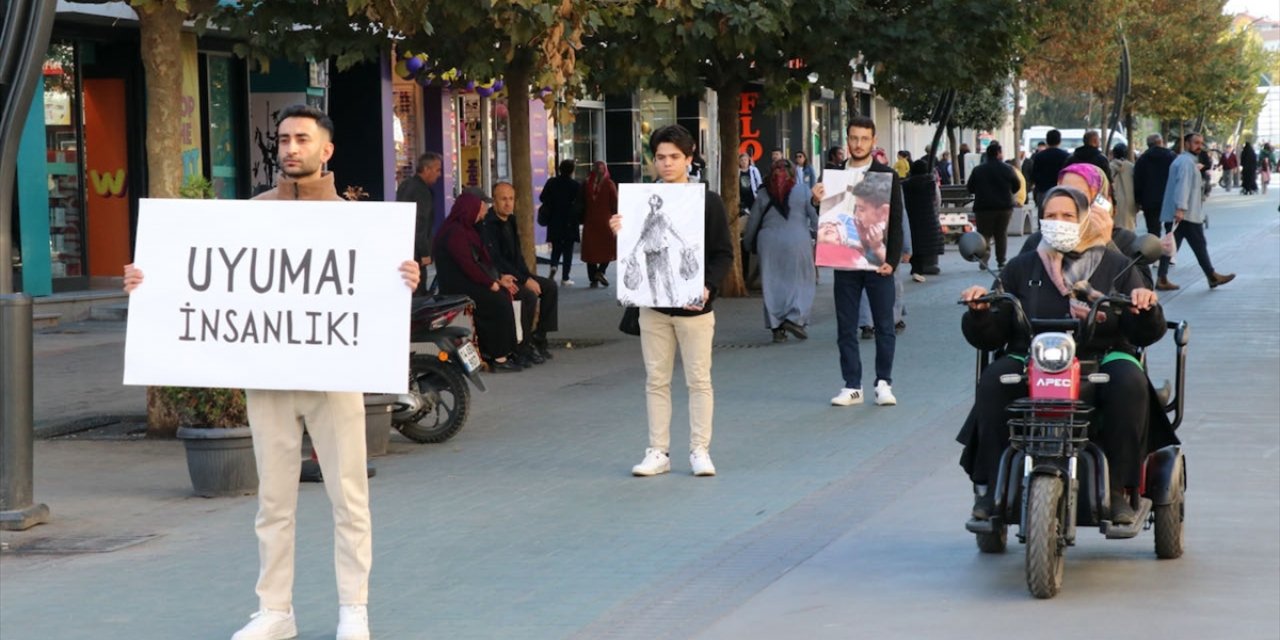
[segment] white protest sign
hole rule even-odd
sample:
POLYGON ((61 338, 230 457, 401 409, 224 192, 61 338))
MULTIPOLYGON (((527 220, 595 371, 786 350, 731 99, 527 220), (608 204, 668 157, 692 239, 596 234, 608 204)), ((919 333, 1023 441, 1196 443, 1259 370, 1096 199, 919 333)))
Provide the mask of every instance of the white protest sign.
POLYGON ((617 287, 618 302, 625 306, 650 307, 678 307, 700 304, 704 295, 705 211, 706 186, 701 184, 678 184, 647 183, 619 185, 619 212, 622 216, 622 226, 617 238, 617 252, 622 286, 617 287))
POLYGON ((144 273, 144 281, 130 296, 125 359, 124 384, 259 389, 404 393, 407 388, 411 292, 398 271, 401 262, 412 258, 415 217, 412 203, 253 200, 249 201, 141 199, 134 265, 144 273))

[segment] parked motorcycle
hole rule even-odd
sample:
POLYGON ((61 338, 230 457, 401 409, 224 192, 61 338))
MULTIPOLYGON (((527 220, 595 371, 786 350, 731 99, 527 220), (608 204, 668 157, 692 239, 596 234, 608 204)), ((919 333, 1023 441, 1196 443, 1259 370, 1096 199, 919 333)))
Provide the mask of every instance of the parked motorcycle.
MULTIPOLYGON (((1026 386, 1029 394, 1008 407, 1010 443, 1001 456, 994 492, 995 507, 989 520, 971 519, 965 528, 976 535, 977 545, 984 554, 1005 551, 1009 523, 1019 524, 1018 540, 1026 545, 1025 571, 1028 589, 1036 598, 1051 598, 1061 589, 1066 548, 1075 544, 1077 525, 1096 526, 1107 539, 1127 539, 1153 526, 1157 558, 1176 558, 1182 556, 1186 482, 1185 459, 1180 445, 1171 445, 1152 452, 1144 460, 1135 521, 1130 526, 1112 523, 1107 455, 1089 437, 1094 385, 1108 384, 1109 376, 1099 372, 1099 360, 1078 357, 1075 344, 1089 344, 1100 313, 1115 308, 1127 311, 1130 301, 1124 294, 1102 295, 1086 286, 1074 291, 1075 297, 1092 305, 1085 321, 1028 319, 1018 298, 1004 292, 997 279, 996 290, 972 302, 1005 305, 1026 334, 1033 335, 1026 372, 1001 376, 1001 383, 1026 386)), ((1176 391, 1171 401, 1168 383, 1157 394, 1175 430, 1182 420, 1189 325, 1185 322, 1169 322, 1176 349, 1176 391)), ((986 265, 988 251, 983 237, 968 233, 959 242, 962 257, 986 265)), ((1159 243, 1152 235, 1141 238, 1130 265, 1159 258, 1159 243)), ((978 376, 994 358, 993 353, 981 351, 978 357, 978 376)))
POLYGON ((470 408, 470 391, 467 380, 482 392, 486 389, 479 373, 483 363, 473 340, 471 328, 452 324, 473 302, 465 296, 437 296, 413 299, 410 331, 411 343, 409 392, 400 396, 392 418, 394 427, 411 440, 422 443, 441 443, 453 437, 465 424, 470 408), (425 345, 434 344, 438 352, 428 353, 425 345))

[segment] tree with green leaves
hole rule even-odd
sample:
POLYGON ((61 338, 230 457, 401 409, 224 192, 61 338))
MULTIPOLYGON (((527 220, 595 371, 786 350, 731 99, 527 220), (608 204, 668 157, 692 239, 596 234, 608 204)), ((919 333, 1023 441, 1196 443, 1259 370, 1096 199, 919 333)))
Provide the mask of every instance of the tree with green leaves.
POLYGON ((260 0, 222 8, 213 20, 242 42, 235 50, 265 65, 272 57, 300 61, 334 58, 339 69, 390 55, 393 42, 397 50, 425 54, 437 70, 455 70, 460 77, 481 81, 502 77, 506 88, 510 122, 512 174, 517 195, 516 214, 527 260, 534 261, 533 232, 534 216, 529 113, 530 89, 546 87, 553 90, 543 98, 551 107, 556 95, 572 97, 578 84, 577 53, 586 34, 602 23, 608 11, 627 11, 624 5, 604 5, 587 0, 427 0, 349 0, 345 3, 317 3, 312 0, 260 0))
MULTIPOLYGON (((708 87, 716 92, 721 153, 719 189, 733 232, 738 233, 738 180, 736 163, 730 161, 741 140, 737 117, 744 88, 759 82, 764 86, 764 100, 772 109, 781 110, 798 104, 810 85, 809 74, 816 74, 820 81, 835 87, 847 86, 851 72, 849 63, 856 54, 843 38, 854 3, 824 0, 797 3, 790 0, 763 0, 747 3, 730 0, 705 0, 694 2, 659 0, 650 4, 636 3, 632 12, 613 14, 595 37, 588 40, 583 55, 591 67, 590 86, 600 92, 629 91, 640 85, 673 96, 698 95, 708 87)), ((740 246, 735 242, 735 267, 720 289, 723 296, 742 296, 747 292, 742 277, 740 246)))

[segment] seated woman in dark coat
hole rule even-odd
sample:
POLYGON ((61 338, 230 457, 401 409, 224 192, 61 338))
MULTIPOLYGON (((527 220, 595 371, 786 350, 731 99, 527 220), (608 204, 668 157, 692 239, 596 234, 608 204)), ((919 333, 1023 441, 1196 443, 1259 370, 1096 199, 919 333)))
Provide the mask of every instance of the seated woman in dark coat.
POLYGON ((432 253, 437 270, 439 287, 442 294, 459 294, 468 296, 476 303, 475 324, 481 352, 494 369, 517 371, 521 368, 509 358, 516 346, 516 326, 512 298, 516 285, 499 274, 486 249, 476 225, 485 213, 481 200, 473 194, 463 193, 458 197, 436 236, 432 253))
MULTIPOLYGON (((1125 270, 1129 262, 1123 255, 1107 247, 1111 232, 1110 218, 1090 211, 1088 196, 1077 189, 1058 186, 1044 195, 1043 242, 1034 252, 1022 253, 1011 259, 999 276, 1005 291, 1018 298, 1029 318, 1049 319, 1084 318, 1089 307, 1069 297, 1073 285, 1083 281, 1099 292, 1119 292, 1131 295, 1133 309, 1105 316, 1090 343, 1076 345, 1079 354, 1100 359, 1100 372, 1110 374, 1110 382, 1095 387, 1094 418, 1099 424, 1095 440, 1108 456, 1113 523, 1130 525, 1136 516, 1130 501, 1139 486, 1143 457, 1152 450, 1177 441, 1136 356, 1135 348, 1152 344, 1162 337, 1167 327, 1155 292, 1145 286, 1137 271, 1125 270)), ((961 463, 979 489, 972 514, 977 520, 990 518, 995 496, 980 489, 995 482, 1001 452, 1008 446, 1006 406, 1026 393, 1026 385, 1004 385, 1000 375, 1023 372, 1031 335, 1021 335, 1010 313, 993 313, 987 304, 973 303, 962 319, 964 337, 978 349, 1006 351, 984 370, 979 381, 973 411, 957 439, 966 447, 961 463)), ((960 294, 963 301, 972 301, 987 293, 985 288, 974 285, 960 294)))

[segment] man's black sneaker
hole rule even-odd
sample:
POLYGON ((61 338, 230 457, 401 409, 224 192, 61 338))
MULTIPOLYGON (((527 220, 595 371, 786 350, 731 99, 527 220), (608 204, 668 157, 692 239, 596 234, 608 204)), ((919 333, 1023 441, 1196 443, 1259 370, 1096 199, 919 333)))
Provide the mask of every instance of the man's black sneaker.
POLYGON ((786 342, 788 338, 786 332, 780 328, 776 328, 771 330, 773 343, 779 343, 786 342))
POLYGON ((808 337, 806 330, 801 326, 790 320, 784 320, 781 324, 779 328, 791 334, 801 340, 806 340, 808 337))

